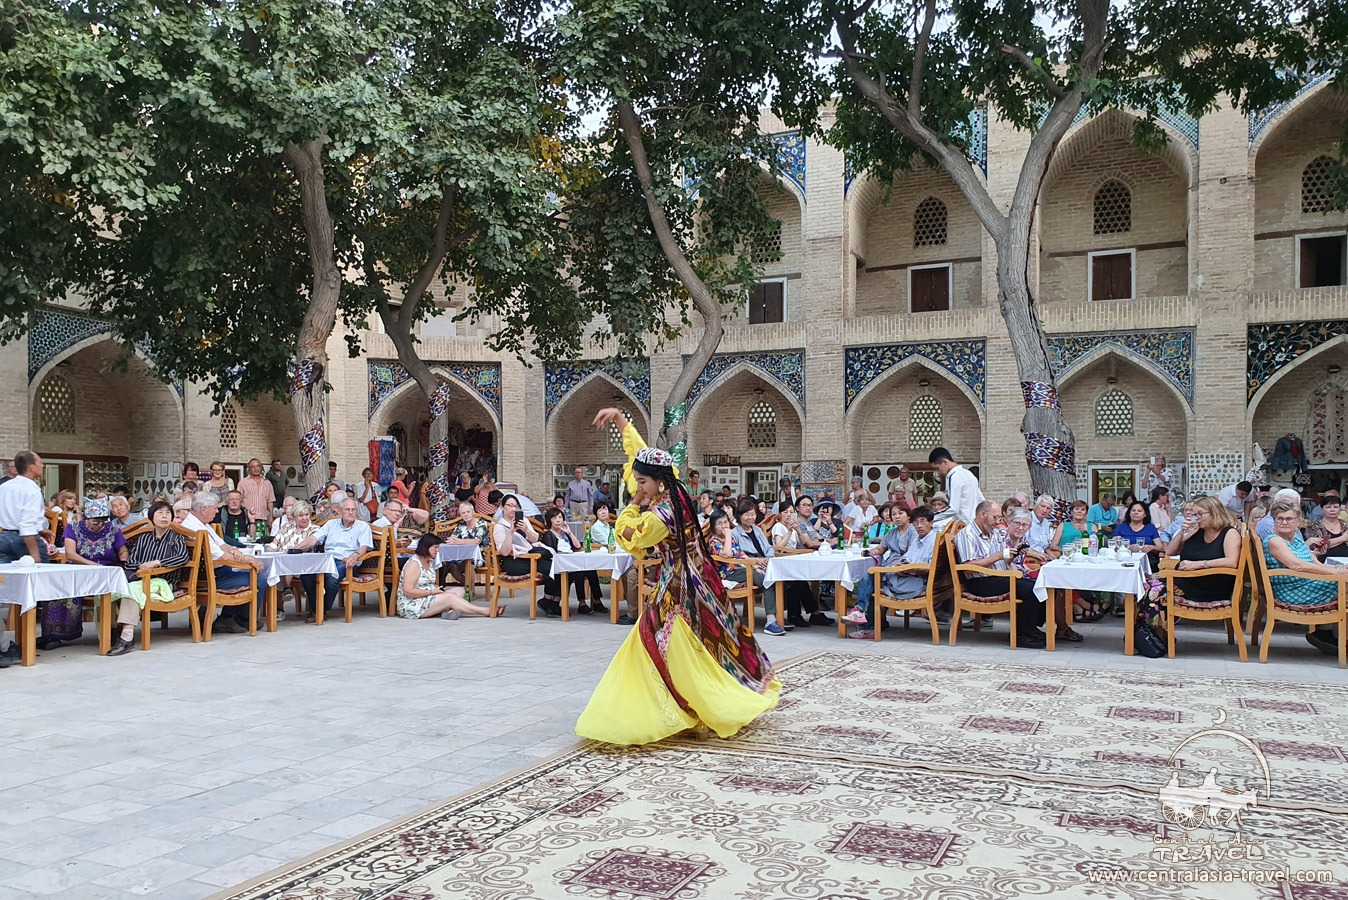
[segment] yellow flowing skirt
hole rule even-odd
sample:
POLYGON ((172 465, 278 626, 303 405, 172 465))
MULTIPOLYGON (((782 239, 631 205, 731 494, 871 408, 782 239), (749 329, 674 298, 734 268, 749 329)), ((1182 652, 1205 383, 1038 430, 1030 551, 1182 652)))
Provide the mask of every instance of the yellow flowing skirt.
POLYGON ((776 707, 781 687, 776 678, 762 695, 750 689, 717 664, 682 617, 675 619, 665 659, 671 680, 696 715, 687 714, 674 699, 646 651, 637 628, 632 629, 614 657, 578 721, 575 732, 580 736, 620 745, 635 745, 655 742, 703 723, 723 738, 730 737, 761 714, 776 707))

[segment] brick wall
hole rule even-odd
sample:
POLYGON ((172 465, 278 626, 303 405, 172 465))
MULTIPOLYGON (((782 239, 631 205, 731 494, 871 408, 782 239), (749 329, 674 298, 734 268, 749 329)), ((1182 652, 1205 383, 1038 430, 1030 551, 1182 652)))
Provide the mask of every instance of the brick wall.
POLYGON ((1163 455, 1172 460, 1184 460, 1190 448, 1188 415, 1183 403, 1153 375, 1137 365, 1113 355, 1106 355, 1072 374, 1064 384, 1063 410, 1076 438, 1078 468, 1092 464, 1121 463, 1135 465, 1152 455, 1163 455), (1132 433, 1127 435, 1102 435, 1097 433, 1097 404, 1101 397, 1112 390, 1121 391, 1133 401, 1132 433), (1110 377, 1118 379, 1114 385, 1107 382, 1110 377))
POLYGON ((593 379, 573 392, 553 412, 547 427, 549 469, 558 464, 570 468, 579 465, 587 466, 605 463, 622 464, 626 459, 620 444, 615 448, 610 446, 609 433, 592 427, 593 418, 602 408, 615 407, 621 408, 646 440, 652 439, 650 428, 645 415, 625 392, 611 381, 601 377, 593 379))
POLYGON ((982 433, 977 411, 962 391, 945 378, 922 365, 910 365, 873 389, 856 403, 848 414, 850 436, 848 457, 855 462, 896 461, 925 464, 931 449, 939 444, 924 442, 913 448, 911 437, 912 407, 917 397, 928 396, 936 399, 942 407, 942 432, 939 445, 946 446, 957 460, 967 463, 977 462, 981 451, 982 433), (926 388, 919 385, 922 379, 930 382, 926 388))
POLYGON ((700 398, 693 410, 690 420, 691 436, 689 458, 697 465, 707 453, 739 455, 744 464, 761 463, 799 462, 802 458, 802 429, 798 415, 783 394, 768 382, 746 371, 741 371, 700 398), (770 403, 776 414, 776 446, 769 448, 752 448, 748 447, 747 424, 750 407, 759 402, 770 403), (762 395, 753 393, 756 388, 763 389, 762 395))
POLYGON ((1277 381, 1259 400, 1252 412, 1252 440, 1260 443, 1262 448, 1271 454, 1278 438, 1290 432, 1307 439, 1310 392, 1326 383, 1331 378, 1326 370, 1329 365, 1339 365, 1341 372, 1348 371, 1348 346, 1341 344, 1316 355, 1277 381))

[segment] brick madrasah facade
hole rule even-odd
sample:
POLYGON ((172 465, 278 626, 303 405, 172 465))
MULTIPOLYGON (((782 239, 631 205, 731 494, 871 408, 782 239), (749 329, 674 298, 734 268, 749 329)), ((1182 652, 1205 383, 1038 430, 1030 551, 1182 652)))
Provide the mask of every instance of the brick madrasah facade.
MULTIPOLYGON (((1254 442, 1270 453, 1280 436, 1298 434, 1311 452, 1317 489, 1341 486, 1348 464, 1348 305, 1344 259, 1345 212, 1321 212, 1317 162, 1341 136, 1348 103, 1318 78, 1293 101, 1249 117, 1224 109, 1200 119, 1168 116, 1169 147, 1150 157, 1129 145, 1131 119, 1118 111, 1078 119, 1063 142, 1042 193, 1032 274, 1068 420, 1077 437, 1078 484, 1083 496, 1125 483, 1148 456, 1164 453, 1189 491, 1216 490, 1250 468, 1254 442)), ((782 297, 780 320, 750 324, 743 309, 730 320, 717 356, 693 390, 689 460, 715 488, 739 475, 745 491, 786 471, 810 487, 839 483, 857 466, 882 491, 898 462, 924 466, 929 448, 939 442, 979 470, 987 495, 999 498, 1026 486, 1018 378, 997 302, 993 247, 951 180, 935 170, 896 177, 891 190, 867 177, 851 178, 840 152, 767 123, 783 155, 782 179, 764 187, 781 228, 782 258, 764 271, 765 295, 782 297), (709 453, 733 465, 712 470, 709 453)), ((296 434, 289 408, 271 400, 228 406, 219 416, 192 385, 165 385, 135 361, 131 373, 103 372, 121 351, 101 323, 68 309, 44 316, 30 335, 0 349, 4 384, 25 413, 0 420, 6 453, 30 445, 56 465, 60 486, 93 490, 127 482, 143 497, 176 475, 181 461, 241 463, 254 456, 297 464, 296 434)), ((599 361, 600 348, 579 348, 574 360, 529 366, 483 348, 491 322, 453 324, 446 315, 421 327, 422 358, 441 364, 453 386, 452 437, 463 450, 495 454, 498 476, 542 500, 578 463, 611 472, 622 460, 620 446, 588 427, 598 408, 620 404, 649 436, 695 334, 625 371, 599 361)), ((360 335, 366 355, 349 359, 341 332, 331 337, 327 426, 331 453, 344 480, 357 481, 373 436, 398 433, 405 463, 424 465, 425 403, 397 364, 391 342, 373 326, 360 335)), ((975 117, 975 155, 996 201, 1008 201, 1028 139, 992 112, 975 117)))

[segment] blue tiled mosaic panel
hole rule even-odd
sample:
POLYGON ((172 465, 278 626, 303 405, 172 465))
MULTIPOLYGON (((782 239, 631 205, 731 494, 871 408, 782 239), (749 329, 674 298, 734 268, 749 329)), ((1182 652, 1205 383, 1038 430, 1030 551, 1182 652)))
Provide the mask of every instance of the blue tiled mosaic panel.
MULTIPOLYGON (((34 312, 28 336, 28 378, 30 382, 45 365, 72 347, 92 337, 106 335, 111 338, 115 337, 112 327, 108 322, 83 314, 48 307, 34 312)), ((181 379, 170 379, 165 382, 182 398, 185 388, 181 379)), ((153 354, 147 346, 137 345, 137 350, 148 360, 153 360, 153 354)))
POLYGON ((922 358, 948 371, 955 379, 968 387, 981 404, 985 403, 986 379, 986 341, 982 339, 851 347, 845 349, 845 408, 849 408, 866 387, 890 369, 912 358, 922 358))
POLYGON ((1332 72, 1325 72, 1314 76, 1304 84, 1294 97, 1290 100, 1279 103, 1262 110, 1250 114, 1248 118, 1248 139, 1251 145, 1266 126, 1289 106, 1303 95, 1319 86, 1331 77, 1332 72))
POLYGON ((769 136, 775 146, 778 166, 782 176, 788 179, 800 189, 802 195, 806 195, 806 142, 799 132, 791 131, 769 136))
POLYGON ((550 417, 571 392, 596 373, 603 373, 622 385, 644 408, 649 416, 651 409, 650 360, 628 361, 625 371, 623 364, 613 360, 579 360, 549 363, 544 364, 546 417, 550 417))
POLYGON ((1194 399, 1194 350, 1195 338, 1193 329, 1175 329, 1119 332, 1108 332, 1047 336, 1050 359, 1056 376, 1061 377, 1071 370, 1087 356, 1101 346, 1114 346, 1149 363, 1176 386, 1192 406, 1194 399))
POLYGON ((1279 370, 1292 363, 1299 357, 1334 338, 1348 333, 1348 319, 1314 322, 1281 323, 1249 325, 1247 336, 1247 405, 1257 392, 1279 370))
POLYGON ((690 390, 688 403, 690 409, 704 393, 732 369, 742 364, 764 375, 774 382, 786 393, 794 398, 802 410, 806 408, 805 389, 805 354, 803 350, 788 350, 741 354, 726 354, 713 356, 690 390))
MULTIPOLYGON (((501 368, 500 363, 469 363, 442 361, 426 361, 432 370, 452 378, 484 400, 500 421, 502 415, 501 368)), ((401 364, 394 360, 372 360, 367 360, 368 370, 368 412, 371 419, 380 404, 410 380, 411 376, 401 364)))

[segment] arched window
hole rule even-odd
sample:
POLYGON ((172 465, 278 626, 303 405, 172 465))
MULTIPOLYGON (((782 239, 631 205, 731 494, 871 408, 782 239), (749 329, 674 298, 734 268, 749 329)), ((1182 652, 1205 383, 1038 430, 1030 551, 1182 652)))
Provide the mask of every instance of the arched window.
POLYGON ((750 407, 747 418, 747 442, 749 448, 768 449, 777 447, 777 419, 775 409, 765 401, 759 401, 750 407))
POLYGON ((40 415, 41 432, 56 433, 72 434, 76 432, 73 390, 69 382, 61 375, 53 373, 47 376, 40 386, 36 397, 40 415))
POLYGON ((929 450, 942 444, 943 426, 943 409, 939 400, 933 396, 925 395, 919 397, 913 402, 910 413, 910 449, 929 450))
MULTIPOLYGON (((623 444, 622 433, 618 428, 615 422, 610 422, 608 428, 608 452, 613 455, 621 455, 623 451, 623 444)), ((629 412, 624 411, 624 414, 629 421, 636 421, 635 417, 629 412)))
POLYGON ((948 222, 948 214, 946 205, 936 197, 932 196, 923 200, 917 207, 914 214, 914 247, 938 246, 947 244, 948 222))
POLYGON ((222 449, 238 449, 238 413, 236 408, 232 403, 225 405, 220 414, 220 445, 222 449))
POLYGON ((754 232, 752 238, 754 263, 759 264, 767 264, 775 262, 783 258, 783 245, 782 222, 774 221, 767 226, 754 232))
POLYGON ((1118 180, 1111 179, 1103 184, 1096 192, 1093 204, 1093 213, 1094 235, 1124 233, 1131 231, 1131 193, 1128 187, 1118 180))
POLYGON ((1338 188, 1336 183, 1342 176, 1342 171, 1339 165, 1327 155, 1321 155, 1312 160, 1302 172, 1301 205, 1302 213, 1322 213, 1331 211, 1334 207, 1338 188))
POLYGON ((1113 436, 1132 435, 1134 431, 1134 412, 1133 401, 1129 395, 1118 389, 1111 389, 1101 396, 1096 403, 1096 434, 1102 436, 1113 436))

